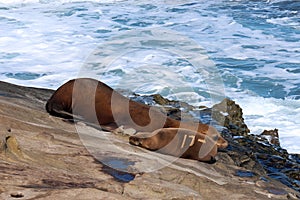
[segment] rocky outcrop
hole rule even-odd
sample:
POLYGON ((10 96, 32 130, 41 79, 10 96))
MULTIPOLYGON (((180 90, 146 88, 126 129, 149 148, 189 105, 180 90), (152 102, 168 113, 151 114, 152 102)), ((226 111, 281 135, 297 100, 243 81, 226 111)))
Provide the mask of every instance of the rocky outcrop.
POLYGON ((212 110, 212 118, 216 120, 219 124, 227 128, 233 136, 247 136, 250 131, 244 121, 242 109, 240 106, 233 101, 227 98, 226 97, 223 101, 218 104, 214 105, 211 110, 212 110))
POLYGON ((276 146, 280 146, 279 138, 278 129, 275 128, 274 130, 264 130, 261 134, 260 136, 263 138, 267 139, 269 143, 276 146))
POLYGON ((300 162, 299 155, 288 154, 286 150, 280 147, 278 129, 270 130, 265 130, 259 135, 250 134, 250 131, 244 121, 242 108, 232 100, 227 98, 210 108, 197 108, 182 102, 168 100, 159 95, 154 95, 143 97, 136 95, 132 95, 133 98, 138 97, 141 102, 151 105, 157 105, 164 106, 168 108, 166 113, 171 117, 181 119, 181 118, 177 116, 182 116, 196 119, 201 122, 212 124, 218 127, 224 138, 228 139, 229 146, 225 151, 228 156, 232 159, 235 165, 246 169, 261 175, 268 175, 280 181, 286 185, 300 192, 300 179, 299 175, 300 167, 300 162))
MULTIPOLYGON (((81 199, 200 199, 296 199, 300 196, 298 192, 271 178, 265 172, 259 173, 241 166, 237 166, 236 162, 230 154, 231 149, 219 153, 216 164, 208 164, 186 159, 178 159, 146 150, 129 144, 127 134, 105 132, 80 122, 74 124, 56 117, 50 116, 44 109, 46 101, 54 91, 48 90, 22 87, 0 82, 0 199, 81 199)), ((236 137, 231 143, 240 144, 236 137)), ((259 164, 254 160, 255 164, 259 164)))

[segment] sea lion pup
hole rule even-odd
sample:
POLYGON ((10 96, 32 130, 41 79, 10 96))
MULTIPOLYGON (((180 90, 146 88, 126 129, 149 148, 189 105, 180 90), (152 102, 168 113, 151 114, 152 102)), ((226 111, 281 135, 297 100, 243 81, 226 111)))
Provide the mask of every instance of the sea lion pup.
POLYGON ((133 128, 139 131, 151 132, 157 129, 164 128, 184 128, 199 132, 199 133, 206 134, 213 138, 217 143, 218 147, 222 148, 226 148, 228 144, 226 140, 220 136, 217 130, 210 126, 204 124, 189 122, 182 122, 170 118, 157 109, 144 104, 133 101, 123 96, 102 82, 88 78, 80 78, 71 80, 59 87, 47 102, 46 107, 47 112, 52 115, 69 119, 75 118, 80 119, 89 123, 102 126, 101 128, 112 130, 122 125, 133 128))
POLYGON ((149 133, 140 132, 133 136, 130 136, 129 139, 130 144, 142 147, 152 151, 157 151, 157 152, 174 156, 184 158, 196 160, 209 163, 213 163, 216 161, 214 157, 216 156, 217 152, 217 146, 213 140, 209 136, 193 131, 187 129, 177 128, 163 128, 153 131, 149 137, 149 133))

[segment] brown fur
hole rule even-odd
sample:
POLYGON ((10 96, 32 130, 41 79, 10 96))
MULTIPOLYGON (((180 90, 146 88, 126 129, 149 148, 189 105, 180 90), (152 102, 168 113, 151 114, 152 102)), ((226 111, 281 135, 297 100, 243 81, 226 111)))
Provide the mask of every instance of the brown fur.
POLYGON ((105 84, 96 80, 87 78, 76 79, 71 80, 59 87, 46 104, 46 110, 52 115, 70 119, 76 117, 93 124, 99 124, 103 127, 117 128, 119 126, 124 125, 128 127, 131 127, 139 131, 144 131, 151 132, 157 129, 164 128, 184 128, 204 134, 208 135, 216 141, 218 146, 222 148, 226 148, 228 144, 226 140, 221 137, 217 130, 210 126, 203 124, 182 122, 172 119, 153 107, 130 100, 117 92, 105 84))
POLYGON ((217 146, 213 140, 209 137, 205 135, 198 132, 192 131, 187 129, 177 128, 162 128, 155 131, 151 133, 140 132, 133 136, 130 136, 129 141, 131 144, 145 148, 149 150, 178 157, 192 159, 196 160, 210 163, 215 161, 214 157, 216 156, 217 152, 217 146))

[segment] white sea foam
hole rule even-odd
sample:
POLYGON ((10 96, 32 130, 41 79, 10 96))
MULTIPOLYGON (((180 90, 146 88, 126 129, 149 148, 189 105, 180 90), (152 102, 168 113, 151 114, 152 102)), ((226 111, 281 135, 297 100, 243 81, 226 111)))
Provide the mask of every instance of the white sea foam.
POLYGON ((300 120, 300 100, 286 100, 270 98, 266 98, 251 96, 247 96, 247 97, 236 99, 236 102, 242 105, 245 121, 249 128, 253 134, 259 134, 263 132, 263 130, 270 130, 275 128, 279 129, 280 141, 282 147, 288 149, 290 153, 300 153, 300 132, 299 128, 300 120))
MULTIPOLYGON (((296 22, 298 21, 292 19, 289 17, 281 17, 283 18, 278 17, 280 18, 275 18, 267 19, 267 22, 278 25, 289 26, 294 27, 292 28, 300 29, 299 24, 300 26, 299 22, 296 22)), ((298 12, 298 11, 294 11, 296 15, 298 12)))

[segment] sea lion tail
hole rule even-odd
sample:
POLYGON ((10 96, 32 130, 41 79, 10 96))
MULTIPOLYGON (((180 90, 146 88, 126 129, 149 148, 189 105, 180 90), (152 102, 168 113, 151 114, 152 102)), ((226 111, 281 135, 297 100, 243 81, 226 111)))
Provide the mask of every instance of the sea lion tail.
POLYGON ((46 111, 49 113, 50 113, 52 109, 51 108, 50 102, 48 100, 45 106, 46 111))
POLYGON ((53 103, 50 98, 46 103, 45 107, 47 112, 51 115, 64 118, 67 119, 73 119, 73 117, 72 113, 67 112, 63 110, 61 105, 56 103, 53 103))

